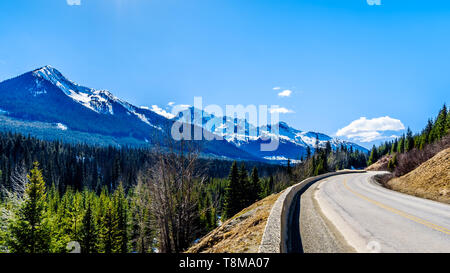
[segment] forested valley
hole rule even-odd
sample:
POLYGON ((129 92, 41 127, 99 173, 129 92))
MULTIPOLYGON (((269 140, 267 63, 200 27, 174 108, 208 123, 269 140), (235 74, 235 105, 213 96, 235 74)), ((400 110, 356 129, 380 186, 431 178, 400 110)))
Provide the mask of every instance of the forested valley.
POLYGON ((14 133, 1 133, 0 138, 0 181, 1 191, 0 214, 0 252, 27 253, 65 253, 78 248, 83 253, 145 253, 158 252, 177 253, 182 252, 198 239, 247 206, 273 193, 278 192, 307 177, 344 168, 361 168, 366 166, 367 155, 342 146, 334 150, 328 142, 325 147, 319 147, 318 139, 312 153, 310 147, 300 163, 293 164, 288 160, 283 166, 256 162, 234 162, 223 160, 201 158, 199 150, 193 149, 181 152, 139 148, 121 148, 66 144, 59 141, 50 142, 14 133))

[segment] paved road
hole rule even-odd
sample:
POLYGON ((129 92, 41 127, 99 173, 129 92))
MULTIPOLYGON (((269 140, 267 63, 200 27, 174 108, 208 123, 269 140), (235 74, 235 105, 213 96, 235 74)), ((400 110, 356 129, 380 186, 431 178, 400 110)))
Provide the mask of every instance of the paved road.
POLYGON ((308 252, 322 252, 322 250, 314 246, 311 242, 321 245, 325 244, 327 240, 336 240, 340 238, 342 242, 332 242, 340 246, 333 249, 339 252, 339 248, 352 249, 358 252, 450 252, 450 205, 440 203, 403 194, 383 188, 371 179, 377 172, 340 175, 327 178, 316 184, 308 190, 316 203, 315 207, 302 199, 300 218, 300 228, 303 245, 310 244, 308 252), (320 232, 307 232, 303 226, 308 217, 311 218, 311 209, 323 219, 321 227, 310 220, 309 230, 320 229, 320 232), (313 235, 317 234, 330 234, 326 236, 313 235), (322 229, 328 229, 325 233, 322 229))

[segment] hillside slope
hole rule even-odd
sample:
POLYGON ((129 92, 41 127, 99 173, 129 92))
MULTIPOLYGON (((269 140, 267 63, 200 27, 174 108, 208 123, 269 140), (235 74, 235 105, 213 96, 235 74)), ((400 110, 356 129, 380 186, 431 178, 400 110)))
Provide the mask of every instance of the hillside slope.
POLYGON ((273 194, 257 202, 246 208, 224 223, 219 227, 215 229, 202 238, 199 242, 187 250, 187 253, 257 253, 269 214, 273 205, 281 193, 277 194, 273 194))
POLYGON ((376 162, 364 169, 367 171, 386 171, 388 170, 387 166, 389 161, 392 157, 391 155, 385 155, 376 162))
POLYGON ((450 148, 447 148, 428 160, 412 171, 400 177, 391 180, 386 183, 388 187, 394 190, 424 198, 425 198, 450 204, 450 148))

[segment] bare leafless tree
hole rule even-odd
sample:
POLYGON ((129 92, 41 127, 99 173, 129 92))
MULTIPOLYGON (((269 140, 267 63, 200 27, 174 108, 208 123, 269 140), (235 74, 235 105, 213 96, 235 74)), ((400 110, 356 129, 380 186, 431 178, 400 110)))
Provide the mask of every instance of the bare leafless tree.
MULTIPOLYGON (((5 234, 8 225, 11 219, 13 219, 17 209, 24 200, 25 189, 28 182, 27 173, 24 162, 23 164, 18 164, 14 169, 11 175, 10 180, 10 186, 6 188, 5 184, 0 186, 0 198, 3 198, 3 204, 0 208, 0 234, 5 234)), ((8 249, 4 246, 0 246, 0 252, 8 252, 8 249)))
POLYGON ((10 177, 10 183, 9 187, 2 185, 0 189, 1 190, 1 194, 8 200, 6 201, 18 200, 22 199, 25 192, 26 184, 28 183, 27 172, 24 162, 20 163, 22 164, 17 164, 12 172, 12 173, 10 177))
POLYGON ((132 226, 133 224, 133 233, 131 239, 135 249, 140 253, 150 252, 153 250, 154 232, 152 232, 152 224, 151 203, 149 187, 147 183, 141 179, 143 177, 139 175, 137 184, 134 190, 131 205, 132 209, 131 210, 133 217, 132 226))
POLYGON ((158 230, 159 240, 159 252, 172 252, 179 253, 186 249, 195 238, 199 231, 198 219, 199 215, 198 208, 198 190, 200 185, 204 182, 205 178, 197 166, 199 153, 190 147, 186 147, 184 143, 180 142, 181 149, 165 152, 155 152, 156 162, 140 175, 140 179, 148 183, 151 197, 151 212, 155 222, 155 226, 158 230))

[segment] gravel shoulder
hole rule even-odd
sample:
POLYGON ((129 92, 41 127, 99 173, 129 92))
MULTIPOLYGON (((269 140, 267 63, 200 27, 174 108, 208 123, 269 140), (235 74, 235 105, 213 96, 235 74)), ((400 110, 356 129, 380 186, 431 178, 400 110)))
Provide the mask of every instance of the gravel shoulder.
POLYGON ((341 234, 329 220, 323 214, 315 197, 316 192, 320 186, 325 180, 311 186, 308 190, 303 193, 300 199, 300 231, 303 249, 304 253, 352 253, 356 252, 354 248, 349 245, 341 234))

